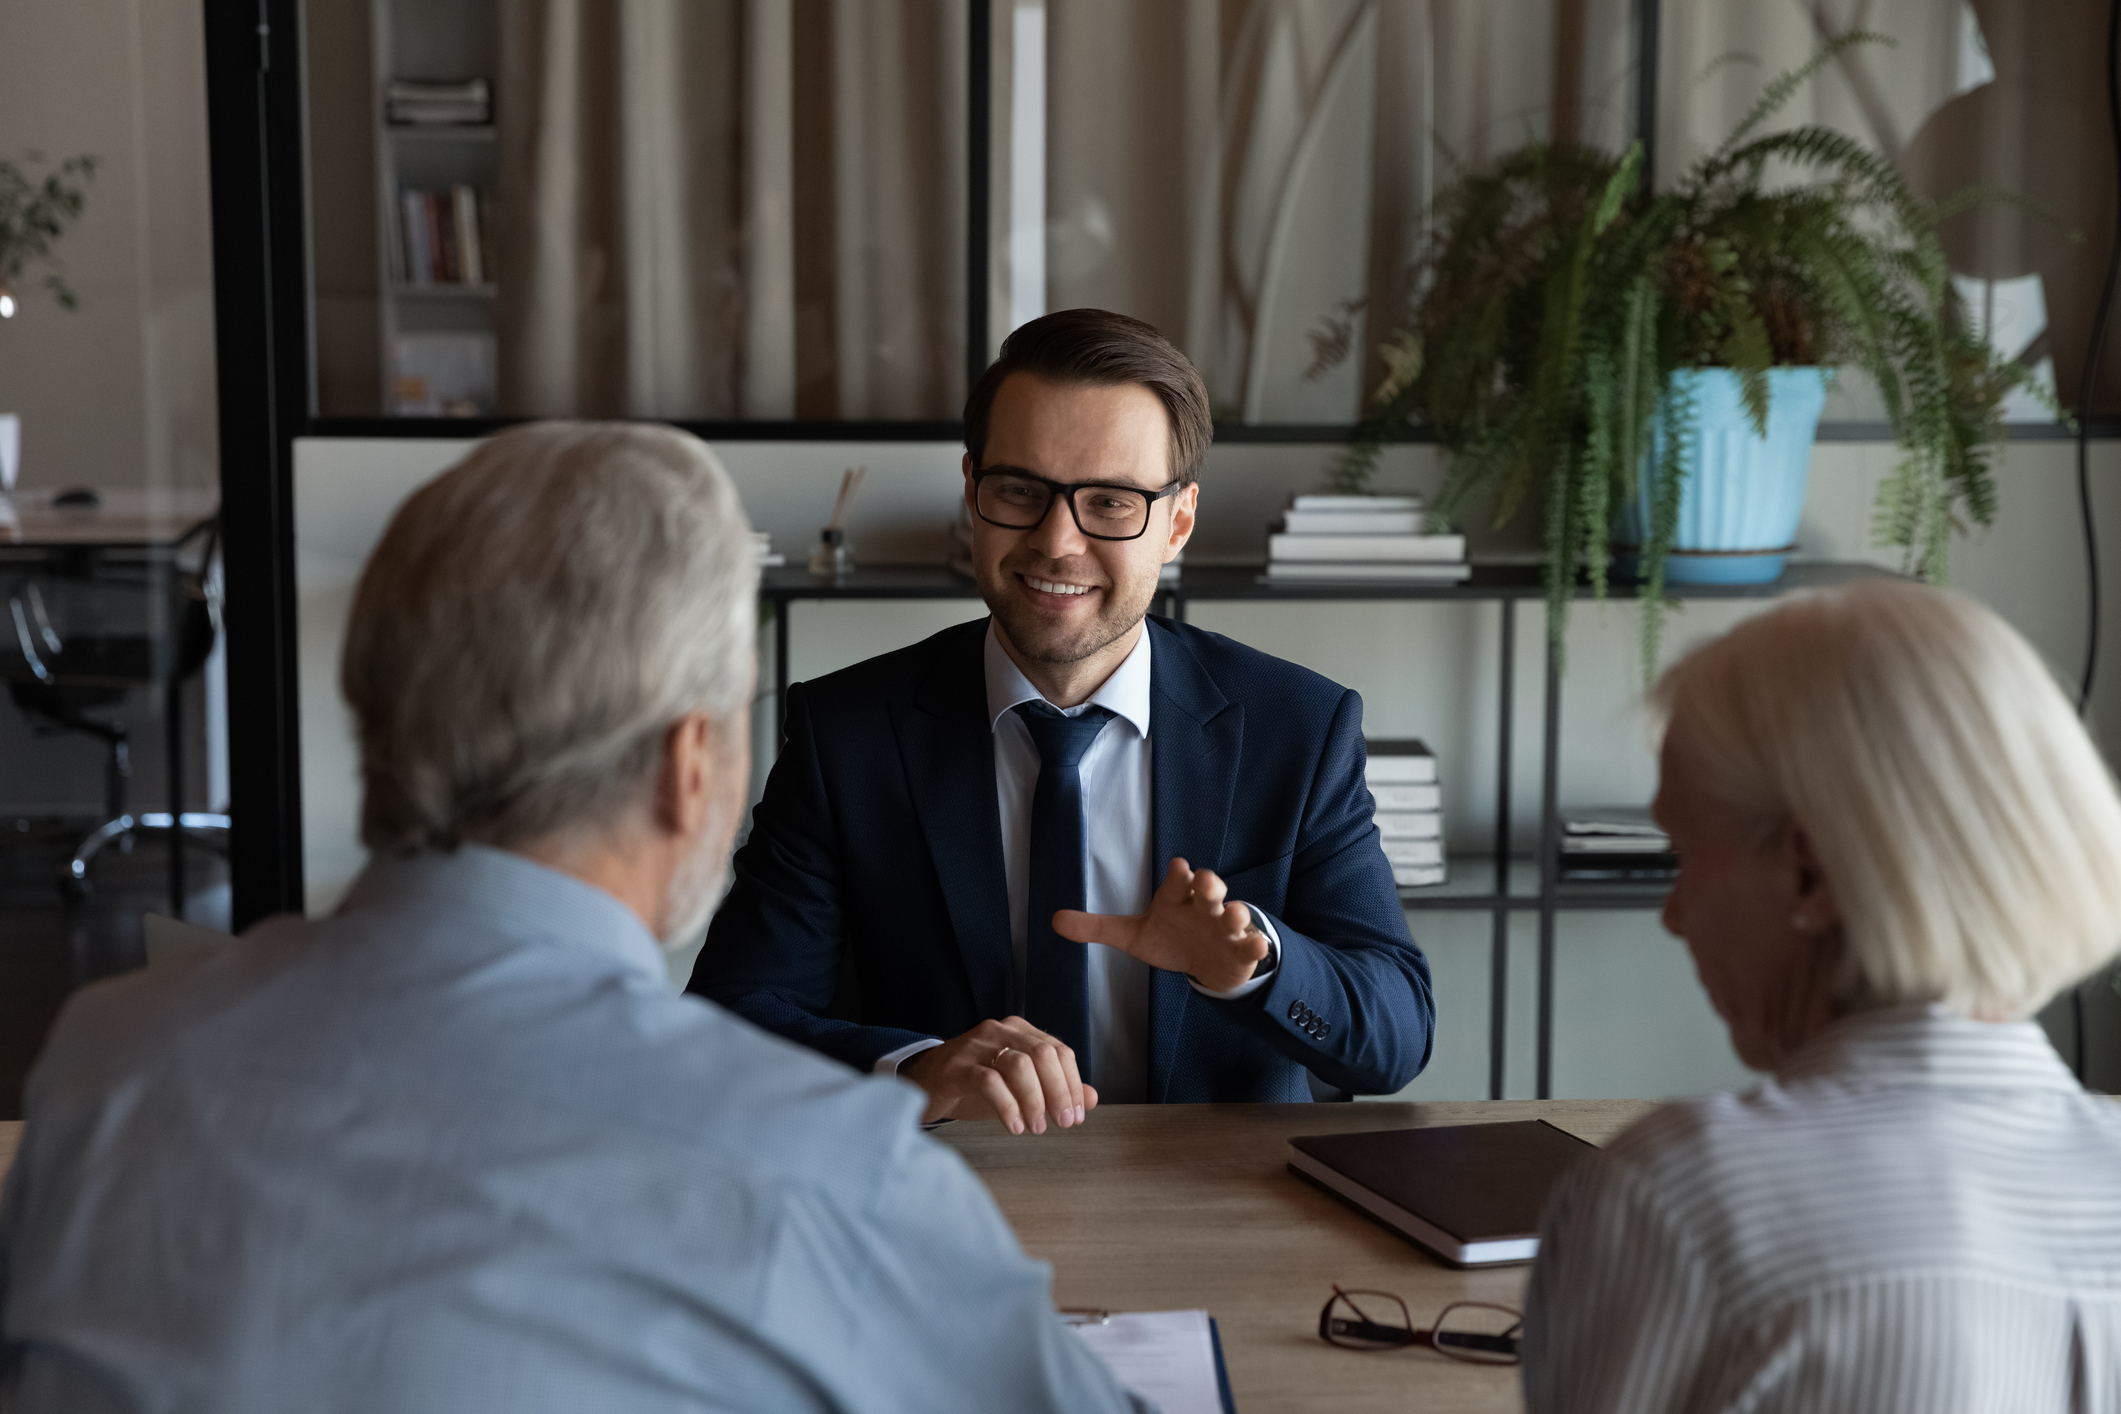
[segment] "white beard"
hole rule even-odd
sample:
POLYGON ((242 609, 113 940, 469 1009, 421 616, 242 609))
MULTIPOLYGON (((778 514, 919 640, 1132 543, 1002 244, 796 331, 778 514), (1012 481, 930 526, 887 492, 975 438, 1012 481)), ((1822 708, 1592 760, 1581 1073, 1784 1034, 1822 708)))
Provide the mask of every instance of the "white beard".
POLYGON ((730 865, 730 854, 716 851, 711 842, 721 836, 719 829, 708 829, 700 839, 700 848, 691 853, 670 880, 670 888, 664 897, 664 934, 658 940, 670 971, 670 984, 682 991, 691 973, 691 958, 697 956, 707 928, 737 875, 730 865))
POLYGON ((666 957, 697 946, 733 879, 730 856, 714 851, 710 843, 720 832, 708 831, 700 848, 679 867, 666 894, 663 916, 668 922, 659 943, 666 957))

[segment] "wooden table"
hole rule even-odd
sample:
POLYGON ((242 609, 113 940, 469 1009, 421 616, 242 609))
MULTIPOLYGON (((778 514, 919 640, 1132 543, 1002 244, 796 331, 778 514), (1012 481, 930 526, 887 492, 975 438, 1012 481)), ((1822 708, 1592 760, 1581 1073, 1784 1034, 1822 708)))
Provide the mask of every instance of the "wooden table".
MULTIPOLYGON (((1316 1336, 1317 1315, 1334 1283, 1398 1292, 1419 1321, 1461 1297, 1519 1305, 1527 1268, 1454 1271, 1286 1172, 1286 1140, 1299 1134, 1544 1118, 1594 1143, 1603 1143, 1652 1107, 1644 1101, 1520 1101, 1396 1104, 1103 1107, 1080 1129, 1014 1138, 995 1125, 952 1125, 937 1133, 981 1174, 1030 1254, 1053 1264, 1056 1304, 1122 1310, 1207 1309, 1218 1322, 1239 1414, 1331 1408, 1336 1411, 1501 1411, 1521 1407, 1516 1371, 1464 1365, 1418 1349, 1366 1355, 1327 1347, 1316 1336)), ((21 1123, 0 1121, 0 1179, 20 1142, 21 1123)))
POLYGON ((161 546, 176 542, 216 514, 219 494, 213 490, 162 488, 149 490, 113 489, 98 491, 102 502, 98 507, 63 507, 52 504, 53 490, 15 490, 0 499, 0 545, 127 547, 161 546))
POLYGON ((937 1133, 981 1174, 1030 1255, 1052 1263, 1057 1305, 1122 1310, 1207 1309, 1217 1320, 1239 1414, 1331 1408, 1336 1411, 1490 1411, 1522 1407, 1515 1370, 1469 1366, 1420 1349, 1367 1354, 1329 1348, 1316 1335, 1318 1313, 1334 1284, 1396 1292, 1420 1321, 1457 1298, 1519 1305, 1528 1267, 1455 1271, 1286 1172, 1286 1142, 1292 1135, 1543 1118, 1593 1143, 1603 1143, 1653 1107, 1643 1100, 1100 1107, 1080 1129, 1016 1138, 994 1125, 951 1125, 937 1133))

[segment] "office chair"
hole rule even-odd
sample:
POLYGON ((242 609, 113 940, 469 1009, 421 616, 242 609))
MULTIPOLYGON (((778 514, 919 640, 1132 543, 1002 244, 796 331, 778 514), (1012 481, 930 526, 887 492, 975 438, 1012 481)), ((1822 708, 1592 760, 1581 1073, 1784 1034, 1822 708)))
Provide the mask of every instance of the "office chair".
POLYGON ((95 856, 114 843, 129 852, 135 837, 145 834, 169 837, 172 910, 181 919, 185 892, 183 846, 186 837, 225 855, 228 816, 182 810, 183 762, 180 695, 184 684, 204 666, 219 628, 219 603, 209 575, 217 544, 217 525, 210 521, 174 546, 167 564, 102 564, 91 574, 71 577, 39 571, 18 576, 6 588, 5 621, 0 623, 0 677, 39 735, 81 734, 103 742, 106 748, 104 816, 60 869, 58 884, 69 898, 85 897, 95 856), (130 735, 126 724, 89 715, 121 704, 142 683, 163 689, 171 810, 133 814, 129 809, 130 735), (197 543, 195 567, 185 567, 185 547, 197 543))

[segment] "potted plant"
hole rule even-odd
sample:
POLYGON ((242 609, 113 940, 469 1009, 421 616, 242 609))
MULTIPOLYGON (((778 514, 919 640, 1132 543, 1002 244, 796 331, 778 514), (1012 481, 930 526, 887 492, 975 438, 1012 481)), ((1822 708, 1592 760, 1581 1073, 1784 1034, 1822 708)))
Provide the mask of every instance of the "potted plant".
POLYGON ((1646 189, 1639 143, 1620 156, 1577 145, 1530 142, 1460 180, 1435 201, 1430 235, 1416 262, 1413 303, 1382 351, 1389 373, 1335 480, 1346 490, 1365 485, 1384 440, 1414 423, 1430 428, 1452 456, 1431 517, 1448 524, 1482 491, 1493 492, 1497 524, 1539 507, 1551 632, 1558 643, 1580 577, 1602 598, 1615 563, 1641 581, 1645 672, 1654 667, 1667 579, 1774 579, 1795 532, 1825 379, 1839 366, 1860 367, 1876 382, 1904 457, 1879 492, 1875 534, 1933 582, 1944 577, 1953 526, 1992 523, 1996 499, 1990 469, 2005 394, 2032 376, 1973 337, 1959 311, 1935 228, 1980 195, 1934 204, 1916 197, 1891 163, 1841 133, 1813 125, 1761 134, 1771 116, 1841 48, 1880 37, 1851 33, 1773 84, 1723 144, 1663 193, 1646 189), (1804 175, 1770 188, 1770 163, 1804 175))
MULTIPOLYGON (((0 160, 0 317, 12 317, 15 310, 14 285, 33 264, 44 267, 44 284, 62 308, 75 309, 79 301, 52 249, 84 210, 87 184, 94 174, 97 159, 81 154, 62 161, 39 177, 17 162, 0 160)), ((29 153, 26 164, 42 165, 41 154, 29 153)))

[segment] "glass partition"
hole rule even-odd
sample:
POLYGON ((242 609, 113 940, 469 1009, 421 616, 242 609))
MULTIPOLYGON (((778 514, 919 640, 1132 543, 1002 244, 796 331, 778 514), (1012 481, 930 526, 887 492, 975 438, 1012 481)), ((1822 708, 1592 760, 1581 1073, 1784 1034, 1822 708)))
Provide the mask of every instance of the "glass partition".
MULTIPOLYGON (((1847 133, 1897 163, 1918 195, 1934 200, 1978 187, 2012 198, 1948 220, 1939 231, 1969 318, 2000 351, 2034 366, 2048 395, 2074 408, 2112 233, 2113 155, 2105 124, 2105 4, 2082 0, 2026 5, 2015 0, 1822 0, 1816 4, 1669 4, 1662 9, 1658 159, 1659 179, 1669 181, 1720 143, 1775 77, 1807 63, 1828 37, 1861 30, 1884 38, 1848 47, 1788 101, 1775 124, 1816 123, 1847 133)), ((2109 343, 2091 406, 2096 414, 2121 410, 2121 333, 2109 343)), ((1874 391, 1845 376, 1827 418, 1882 418, 1874 391)), ((2041 398, 2019 391, 2006 406, 2013 422, 2050 422, 2053 414, 2041 398)))
MULTIPOLYGON (((320 416, 581 415, 712 421, 953 421, 966 394, 966 328, 984 306, 984 351, 1035 314, 1088 303, 1138 314, 1171 334, 1206 373, 1222 424, 1347 426, 1384 373, 1374 349, 1400 310, 1429 199, 1458 172, 1530 137, 1576 138, 1617 150, 1638 132, 1641 0, 305 0, 316 411, 320 416), (990 158, 971 173, 975 93, 990 158), (1356 356, 1319 361, 1337 336, 1356 356)), ((1830 35, 1866 28, 1893 42, 1851 48, 1794 97, 1785 118, 1839 127, 1894 158, 1926 196, 1982 185, 2028 198, 1953 219, 1945 240, 1970 317, 2072 406, 2112 223, 2098 0, 1823 0, 1818 4, 1710 0, 1659 7, 1655 163, 1665 181, 1726 134, 1773 76, 1803 64, 1830 35)), ((2121 410, 2121 337, 2116 337, 2093 409, 2121 410)), ((1876 418, 1862 387, 1847 387, 1828 417, 1876 418)), ((2048 420, 2039 399, 2020 396, 2013 417, 2048 420)))
POLYGON ((1373 351, 1406 302, 1405 279, 1431 195, 1454 174, 1534 135, 1621 146, 1633 135, 1634 30, 1628 0, 1200 0, 1143 6, 1126 0, 1009 0, 997 7, 998 265, 998 301, 1012 326, 1047 310, 1094 304, 1138 315, 1172 335, 1206 375, 1222 422, 1351 424, 1384 372, 1373 351), (1313 373, 1327 324, 1353 315, 1354 347, 1373 352, 1313 373))
POLYGON ((646 0, 622 5, 553 0, 307 0, 312 218, 319 415, 532 415, 727 420, 955 418, 964 399, 967 0, 646 0))

